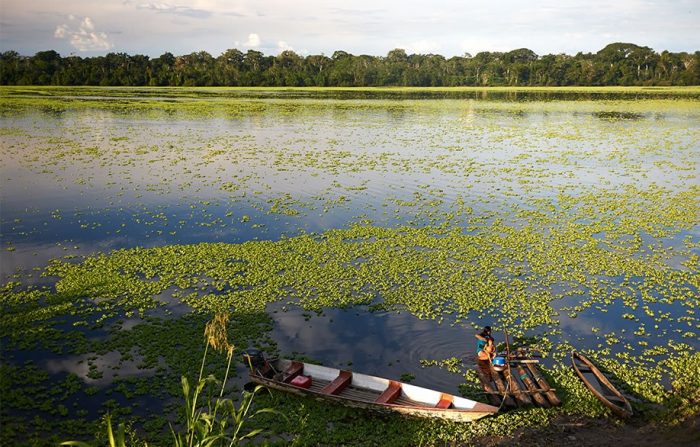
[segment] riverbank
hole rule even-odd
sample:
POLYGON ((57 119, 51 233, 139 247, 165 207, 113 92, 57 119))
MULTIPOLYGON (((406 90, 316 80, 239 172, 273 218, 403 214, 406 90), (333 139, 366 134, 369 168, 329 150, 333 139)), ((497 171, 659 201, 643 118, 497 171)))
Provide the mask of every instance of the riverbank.
POLYGON ((539 446, 546 445, 551 447, 562 446, 593 447, 602 446, 631 447, 660 447, 672 445, 675 447, 694 446, 700 445, 700 415, 695 414, 676 426, 663 426, 656 423, 642 423, 634 421, 627 423, 621 423, 613 419, 595 419, 566 416, 561 416, 548 425, 534 429, 527 429, 521 430, 508 437, 484 437, 476 440, 475 445, 490 446, 539 446))

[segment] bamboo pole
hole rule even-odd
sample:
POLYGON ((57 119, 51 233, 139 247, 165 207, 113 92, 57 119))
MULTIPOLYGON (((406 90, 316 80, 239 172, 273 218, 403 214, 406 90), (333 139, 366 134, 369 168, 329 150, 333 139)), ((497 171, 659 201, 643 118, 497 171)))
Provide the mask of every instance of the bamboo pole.
POLYGON ((507 331, 504 328, 504 337, 506 345, 506 366, 508 374, 506 374, 508 381, 510 389, 512 390, 514 389, 512 381, 512 375, 510 369, 510 361, 509 363, 510 355, 509 340, 507 331))

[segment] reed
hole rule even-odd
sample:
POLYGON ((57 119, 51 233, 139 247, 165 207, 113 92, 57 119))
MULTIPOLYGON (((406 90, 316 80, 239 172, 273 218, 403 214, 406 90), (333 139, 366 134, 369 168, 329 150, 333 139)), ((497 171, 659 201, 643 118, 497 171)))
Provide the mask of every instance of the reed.
POLYGON ((182 388, 185 401, 185 433, 179 433, 170 425, 175 447, 232 446, 238 445, 242 440, 253 438, 263 431, 263 429, 255 429, 242 436, 241 432, 247 420, 261 413, 277 413, 269 407, 251 413, 254 396, 264 388, 257 386, 252 393, 243 391, 241 402, 238 406, 230 399, 222 398, 229 374, 235 346, 229 342, 228 327, 230 316, 226 311, 215 315, 205 326, 204 335, 206 343, 198 380, 194 387, 190 386, 188 379, 184 376, 181 377, 182 388), (199 402, 200 396, 207 386, 218 386, 218 381, 213 374, 203 378, 208 347, 227 356, 227 365, 218 397, 214 399, 210 393, 207 397, 205 405, 201 406, 199 402))

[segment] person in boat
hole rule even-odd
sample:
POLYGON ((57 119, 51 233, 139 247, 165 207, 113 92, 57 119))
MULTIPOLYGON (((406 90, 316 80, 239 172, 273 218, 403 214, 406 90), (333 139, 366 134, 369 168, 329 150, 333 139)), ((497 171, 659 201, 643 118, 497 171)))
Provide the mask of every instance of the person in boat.
POLYGON ((485 326, 483 330, 480 333, 476 334, 477 342, 477 356, 479 360, 485 361, 492 360, 496 353, 494 339, 491 335, 492 331, 490 326, 485 326))

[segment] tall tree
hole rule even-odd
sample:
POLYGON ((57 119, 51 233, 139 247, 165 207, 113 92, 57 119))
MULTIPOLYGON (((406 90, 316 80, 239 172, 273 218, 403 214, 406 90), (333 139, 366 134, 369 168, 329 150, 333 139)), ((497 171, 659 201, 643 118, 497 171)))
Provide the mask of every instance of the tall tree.
POLYGON ((23 63, 23 59, 17 51, 7 51, 0 54, 0 84, 5 85, 10 85, 17 84, 21 77, 21 64, 23 63))
POLYGON ((122 53, 109 53, 103 56, 81 58, 73 55, 62 57, 55 51, 43 51, 27 57, 10 50, 0 54, 0 84, 120 85, 187 86, 225 85, 258 86, 272 85, 289 86, 357 86, 402 85, 408 86, 475 85, 485 86, 514 85, 700 85, 700 69, 699 52, 689 53, 656 52, 648 47, 618 42, 609 44, 596 53, 579 53, 574 56, 564 54, 539 56, 525 47, 506 52, 481 52, 473 56, 467 54, 446 59, 438 54, 408 54, 402 48, 393 49, 384 57, 365 55, 356 56, 341 50, 335 51, 330 58, 323 55, 302 56, 290 51, 284 51, 276 56, 266 56, 259 51, 249 50, 245 53, 237 49, 229 49, 216 58, 204 51, 178 56, 167 53, 151 60, 148 56, 122 53))
POLYGON ((244 61, 245 55, 240 51, 236 49, 228 49, 219 56, 216 60, 215 79, 217 85, 232 86, 241 85, 241 73, 244 68, 244 61))

